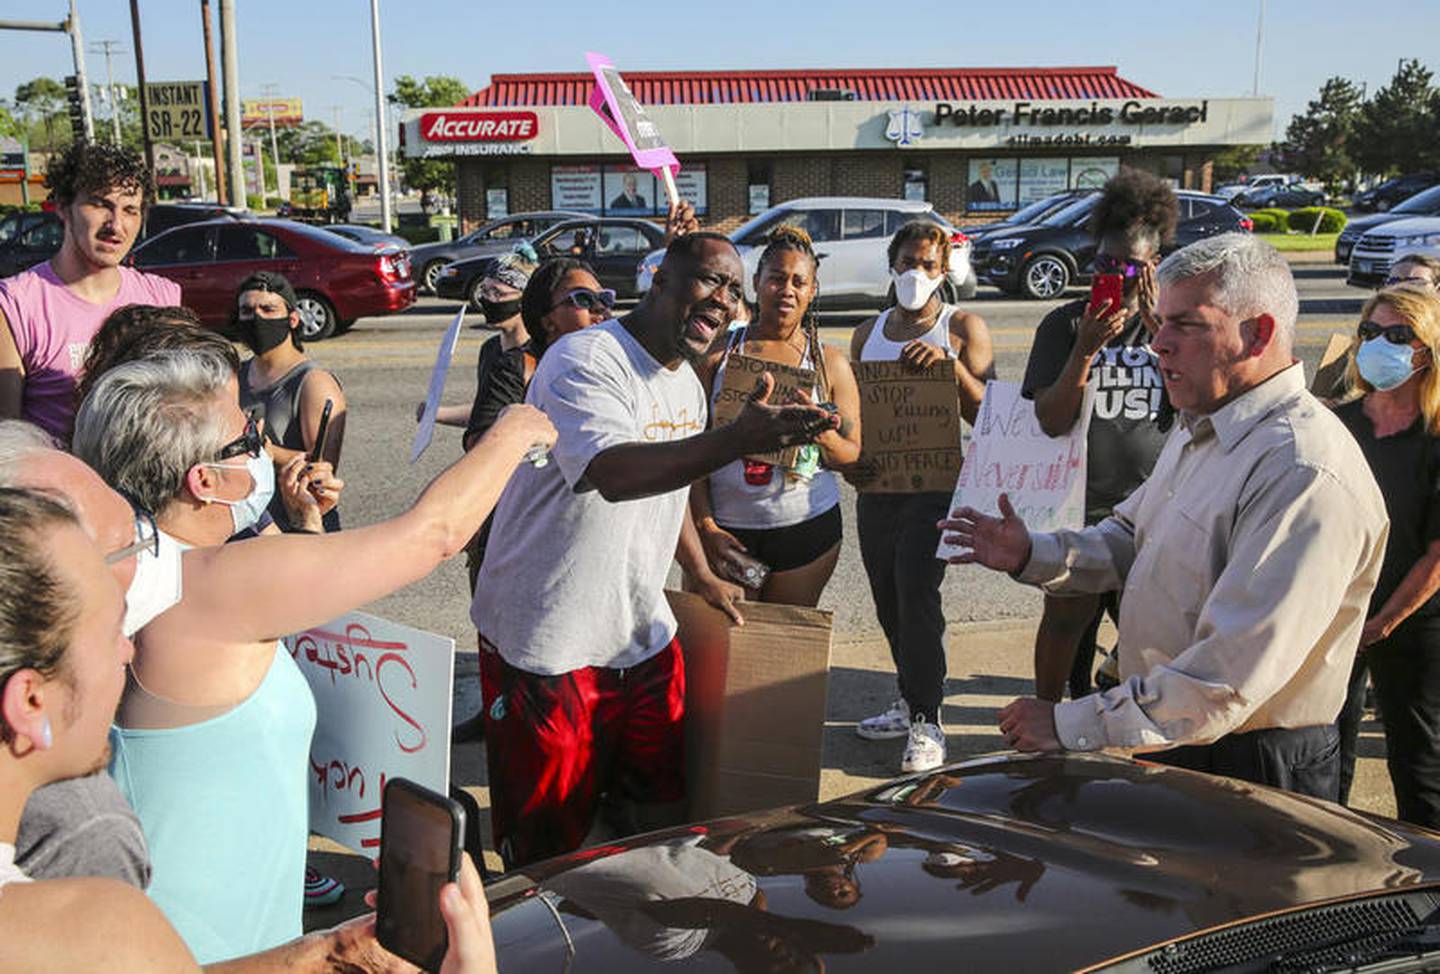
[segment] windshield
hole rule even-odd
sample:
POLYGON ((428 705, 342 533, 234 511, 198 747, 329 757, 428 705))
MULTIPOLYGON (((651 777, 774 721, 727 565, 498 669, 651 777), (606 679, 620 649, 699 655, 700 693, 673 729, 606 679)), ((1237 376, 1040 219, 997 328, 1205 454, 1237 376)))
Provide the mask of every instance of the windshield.
POLYGON ((1088 214, 1099 197, 1098 193, 1081 198, 1044 218, 1041 222, 1050 226, 1065 226, 1072 225, 1080 218, 1088 214))
POLYGON ((1020 224, 1036 221, 1052 210, 1065 204, 1065 201, 1074 198, 1068 194, 1056 194, 1028 204, 1015 212, 1005 222, 1013 224, 1020 224))
POLYGON ((1414 195, 1392 208, 1391 213, 1411 213, 1430 214, 1440 209, 1440 185, 1437 185, 1414 195))

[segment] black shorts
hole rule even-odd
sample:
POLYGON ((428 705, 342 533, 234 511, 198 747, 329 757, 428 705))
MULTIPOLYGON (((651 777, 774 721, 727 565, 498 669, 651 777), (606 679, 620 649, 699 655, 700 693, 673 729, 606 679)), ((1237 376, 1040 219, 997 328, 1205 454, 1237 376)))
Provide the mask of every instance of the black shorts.
POLYGON ((768 529, 750 529, 721 526, 732 534, 746 547, 747 551, 774 571, 787 571, 803 567, 815 561, 840 542, 842 535, 842 520, 838 503, 822 514, 794 525, 768 529))

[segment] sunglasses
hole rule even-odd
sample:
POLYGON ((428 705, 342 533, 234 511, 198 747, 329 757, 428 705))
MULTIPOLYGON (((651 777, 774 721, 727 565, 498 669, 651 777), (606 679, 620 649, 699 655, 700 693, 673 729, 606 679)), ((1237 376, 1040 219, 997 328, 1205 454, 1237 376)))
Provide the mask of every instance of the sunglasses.
POLYGON ((595 311, 602 310, 607 312, 613 308, 616 298, 616 292, 611 289, 602 289, 597 291, 584 288, 579 288, 570 291, 563 295, 553 303, 550 310, 557 308, 566 302, 583 311, 595 311))
POLYGON ((1133 261, 1127 258, 1119 258, 1103 253, 1097 253, 1094 258, 1094 266, 1096 271, 1101 274, 1117 274, 1127 278, 1133 278, 1139 275, 1146 265, 1144 261, 1133 261))
POLYGON ((1412 327, 1407 324, 1384 326, 1372 321, 1362 321, 1357 328, 1357 333, 1362 340, 1368 341, 1383 335, 1389 343, 1397 345, 1408 345, 1414 342, 1417 337, 1412 327))
POLYGON ((251 457, 259 457, 263 450, 263 442, 258 426, 253 416, 247 419, 244 430, 240 436, 221 447, 214 457, 215 461, 221 461, 242 455, 247 455, 251 457))
POLYGON ((136 540, 131 544, 105 555, 105 564, 112 565, 147 550, 154 556, 159 555, 159 544, 158 529, 153 515, 137 508, 135 512, 134 530, 136 540))

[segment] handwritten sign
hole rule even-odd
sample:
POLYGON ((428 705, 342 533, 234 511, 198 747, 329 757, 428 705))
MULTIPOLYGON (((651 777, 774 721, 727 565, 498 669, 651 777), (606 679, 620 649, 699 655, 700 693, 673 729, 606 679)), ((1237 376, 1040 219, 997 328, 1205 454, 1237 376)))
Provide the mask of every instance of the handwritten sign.
MULTIPOLYGON (((954 488, 951 511, 966 505, 984 513, 999 514, 998 495, 1007 493, 1016 512, 1030 529, 1042 532, 1083 526, 1086 476, 1086 446, 1095 386, 1088 385, 1077 422, 1067 434, 1053 438, 1044 434, 1035 415, 1033 402, 1022 397, 1019 384, 990 381, 975 422, 970 448, 954 488)), ((960 553, 964 549, 946 544, 942 538, 936 556, 944 559, 960 553)))
POLYGON ((358 851, 379 850, 381 797, 386 779, 401 775, 444 794, 449 785, 449 745, 455 641, 355 611, 328 624, 287 638, 284 642, 312 690, 319 716, 310 751, 309 787, 310 829, 358 851))
POLYGON ((862 489, 866 492, 911 493, 952 490, 961 467, 961 420, 952 362, 946 360, 919 372, 897 361, 868 361, 854 364, 861 400, 862 464, 872 464, 879 470, 877 478, 862 489))
POLYGON ((1341 398, 1346 392, 1346 379, 1353 343, 1353 333, 1343 332, 1332 334, 1316 370, 1310 389, 1312 394, 1322 399, 1333 400, 1341 398))
POLYGON ((586 58, 596 79, 596 86, 589 99, 589 105, 627 146, 637 166, 653 171, 664 180, 667 194, 672 205, 678 202, 679 196, 674 177, 681 166, 657 127, 621 76, 618 69, 610 59, 597 53, 587 53, 586 58))
MULTIPOLYGON (((769 372, 776 383, 768 400, 772 405, 790 402, 795 392, 802 390, 813 397, 817 374, 813 370, 803 369, 740 354, 732 354, 727 357, 721 388, 717 394, 713 415, 715 427, 726 425, 736 418, 764 373, 769 372)), ((784 468, 794 465, 798 447, 791 447, 780 451, 752 456, 747 459, 770 464, 784 468)))
POLYGON ((412 445, 410 463, 414 464, 428 447, 433 438, 436 419, 448 372, 458 340, 466 309, 463 305, 442 338, 433 368, 422 414, 412 445))

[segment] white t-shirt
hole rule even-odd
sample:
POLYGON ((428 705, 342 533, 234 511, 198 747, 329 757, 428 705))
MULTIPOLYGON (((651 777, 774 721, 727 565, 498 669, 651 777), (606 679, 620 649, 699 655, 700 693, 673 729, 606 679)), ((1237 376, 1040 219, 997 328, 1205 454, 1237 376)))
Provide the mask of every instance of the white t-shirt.
POLYGON ((555 675, 590 666, 621 668, 636 665, 661 651, 674 637, 676 623, 662 592, 678 539, 689 488, 618 503, 608 502, 583 479, 591 460, 602 451, 625 443, 674 441, 703 432, 706 424, 705 395, 689 364, 669 370, 652 358, 617 319, 566 336, 547 350, 530 384, 525 401, 544 411, 559 432, 550 464, 539 469, 524 463, 511 479, 498 504, 470 615, 478 630, 512 666, 536 674, 555 675))
POLYGON ((31 878, 15 864, 15 845, 6 843, 0 843, 0 888, 10 883, 29 882, 31 878))

